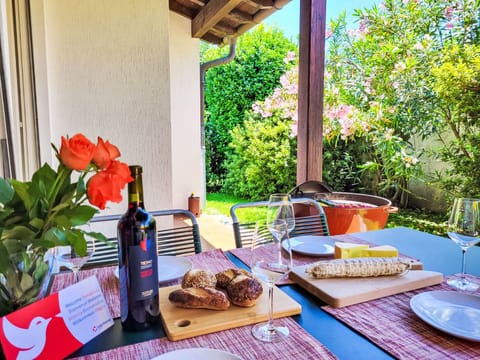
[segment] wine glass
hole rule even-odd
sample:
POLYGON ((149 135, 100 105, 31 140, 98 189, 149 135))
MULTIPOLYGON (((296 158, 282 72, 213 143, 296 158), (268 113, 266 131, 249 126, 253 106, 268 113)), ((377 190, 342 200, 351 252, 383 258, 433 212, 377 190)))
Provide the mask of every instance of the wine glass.
POLYGON ((447 281, 448 284, 453 287, 461 290, 474 291, 478 289, 479 285, 466 279, 465 273, 466 263, 466 253, 469 248, 480 241, 480 199, 464 198, 456 198, 454 202, 448 222, 448 235, 462 250, 462 272, 460 278, 452 278, 447 281))
POLYGON ((95 251, 95 243, 94 239, 89 239, 86 243, 86 252, 84 256, 79 256, 74 250, 72 246, 70 249, 58 255, 58 260, 60 264, 66 267, 72 271, 74 275, 74 283, 78 283, 78 274, 80 270, 84 265, 93 255, 95 251))
POLYGON ((269 342, 276 342, 281 341, 287 338, 289 334, 289 329, 284 326, 276 326, 273 319, 273 292, 275 284, 287 275, 291 267, 291 249, 282 251, 280 239, 287 233, 287 224, 285 220, 277 219, 267 226, 264 221, 257 222, 253 238, 251 262, 251 270, 253 274, 267 283, 268 287, 268 302, 269 306, 267 322, 255 325, 252 329, 252 333, 254 337, 262 341, 269 342), (275 234, 273 237, 270 232, 275 234))
MULTIPOLYGON (((285 235, 289 235, 293 230, 295 226, 295 220, 293 204, 290 195, 286 194, 279 194, 270 195, 267 212, 267 223, 271 224, 277 219, 285 220, 287 227, 287 231, 285 235)), ((276 234, 270 229, 273 236, 279 236, 276 234)), ((281 242, 283 238, 284 237, 277 239, 281 242)))

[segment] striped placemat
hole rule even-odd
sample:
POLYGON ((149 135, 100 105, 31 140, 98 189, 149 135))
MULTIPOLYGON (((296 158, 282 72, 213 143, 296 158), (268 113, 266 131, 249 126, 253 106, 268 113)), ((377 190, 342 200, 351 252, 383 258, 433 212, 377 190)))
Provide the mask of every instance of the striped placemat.
MULTIPOLYGON (((363 303, 341 308, 326 306, 322 308, 324 310, 357 331, 396 358, 418 360, 422 359, 435 360, 453 359, 457 360, 466 359, 480 359, 480 343, 457 338, 432 327, 417 317, 410 308, 409 301, 415 295, 425 291, 444 290, 456 291, 443 282, 442 284, 403 293, 363 303)), ((480 278, 470 276, 469 278, 480 283, 480 278)), ((480 295, 480 291, 476 291, 474 295, 480 295)))
POLYGON ((310 335, 291 318, 276 319, 278 323, 288 327, 290 331, 289 338, 285 341, 274 343, 266 343, 256 340, 251 333, 252 326, 246 326, 183 340, 172 342, 165 338, 157 339, 122 347, 99 353, 76 358, 84 360, 117 359, 124 360, 146 360, 168 352, 186 348, 210 348, 225 351, 236 355, 245 360, 255 360, 262 359, 275 360, 294 359, 308 360, 337 359, 334 355, 323 345, 310 335))
MULTIPOLYGON (((98 280, 113 318, 120 317, 119 281, 115 274, 116 266, 111 266, 107 267, 103 267, 81 270, 78 277, 80 281, 91 276, 96 276, 98 280)), ((216 249, 185 257, 192 261, 192 268, 208 269, 214 272, 222 271, 229 268, 236 267, 225 255, 221 249, 216 249)), ((69 272, 63 272, 54 276, 50 290, 50 294, 58 291, 73 284, 73 273, 69 272)), ((162 283, 162 286, 170 286, 178 283, 182 280, 178 279, 167 283, 162 283)))

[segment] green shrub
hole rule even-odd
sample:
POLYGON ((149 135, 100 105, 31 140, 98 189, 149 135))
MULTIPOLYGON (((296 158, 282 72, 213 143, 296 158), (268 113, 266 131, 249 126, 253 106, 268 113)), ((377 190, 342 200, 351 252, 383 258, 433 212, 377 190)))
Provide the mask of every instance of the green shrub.
POLYGON ((249 117, 242 126, 237 126, 232 132, 232 141, 230 145, 233 150, 227 157, 227 175, 223 191, 241 197, 252 199, 266 199, 269 194, 277 192, 287 192, 294 187, 296 179, 296 138, 291 136, 290 122, 284 120, 277 116, 272 116, 265 119, 251 113, 249 117))
MULTIPOLYGON (((228 145, 231 141, 230 131, 238 125, 243 124, 246 111, 251 109, 252 105, 255 101, 266 98, 279 83, 279 77, 291 66, 284 61, 288 52, 296 51, 296 45, 284 36, 283 31, 277 28, 258 25, 253 30, 241 36, 238 41, 236 55, 233 61, 227 64, 212 68, 207 71, 205 79, 205 130, 207 177, 207 187, 208 191, 220 189, 226 176, 225 159, 230 150, 228 145)), ((225 56, 227 49, 212 47, 203 50, 202 61, 204 62, 225 56)))
POLYGON ((444 137, 440 136, 443 145, 437 152, 441 160, 449 163, 450 167, 437 174, 437 182, 453 196, 463 196, 480 197, 480 60, 480 45, 469 45, 461 46, 454 44, 444 50, 441 62, 437 66, 433 67, 432 72, 436 80, 434 87, 438 95, 443 101, 443 105, 440 110, 444 115, 445 121, 444 128, 450 136, 444 137))

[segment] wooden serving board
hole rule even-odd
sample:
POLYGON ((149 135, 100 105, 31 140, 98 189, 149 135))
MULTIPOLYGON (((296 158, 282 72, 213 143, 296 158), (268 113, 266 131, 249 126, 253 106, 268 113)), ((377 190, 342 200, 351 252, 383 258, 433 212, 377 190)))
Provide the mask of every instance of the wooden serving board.
MULTIPOLYGON (((240 307, 232 304, 229 309, 222 311, 203 309, 192 309, 178 308, 169 302, 168 297, 170 292, 179 288, 179 285, 172 286, 159 289, 160 301, 160 307, 162 322, 169 340, 174 341, 184 339, 251 324, 259 323, 268 319, 268 286, 263 283, 263 292, 257 303, 251 307, 240 307)), ((301 305, 292 299, 286 294, 274 286, 273 308, 274 318, 279 318, 299 314, 301 313, 301 305)))
POLYGON ((290 279, 294 281, 311 293, 326 303, 335 307, 341 307, 364 302, 412 290, 438 284, 443 281, 443 275, 437 272, 421 270, 410 270, 405 275, 391 276, 384 276, 364 278, 342 278, 314 279, 305 273, 305 268, 310 265, 305 265, 294 268, 290 273, 290 279))

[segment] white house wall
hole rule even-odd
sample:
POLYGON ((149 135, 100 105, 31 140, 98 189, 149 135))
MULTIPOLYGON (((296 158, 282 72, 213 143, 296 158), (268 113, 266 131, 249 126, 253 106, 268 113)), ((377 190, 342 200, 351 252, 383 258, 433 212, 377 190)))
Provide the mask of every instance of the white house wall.
POLYGON ((199 56, 199 40, 191 38, 191 21, 171 11, 170 16, 170 72, 171 94, 172 144, 172 172, 173 176, 172 187, 172 200, 175 207, 188 208, 188 197, 192 192, 203 197, 203 177, 200 138, 200 93, 199 56))
MULTIPOLYGON (((199 133, 198 122, 192 121, 195 116, 198 120, 198 76, 198 42, 189 40, 184 33, 190 27, 186 22, 171 16, 167 1, 149 0, 47 0, 43 2, 45 43, 46 85, 48 93, 48 119, 40 119, 50 127, 51 138, 41 140, 58 144, 61 136, 81 132, 93 140, 99 135, 119 146, 122 153, 121 160, 131 164, 141 164, 144 169, 144 183, 145 201, 147 209, 161 209, 184 206, 183 198, 186 191, 199 188, 184 181, 177 185, 176 180, 187 178, 191 182, 199 182, 198 169, 185 159, 185 153, 195 156, 199 148, 193 132, 199 133), (180 150, 179 140, 184 129, 188 140, 184 143, 185 147, 180 150), (170 20, 175 31, 182 30, 182 34, 170 34, 170 20), (171 100, 179 94, 183 95, 184 102, 171 100), (181 84, 192 85, 182 90, 181 84), (175 59, 177 55, 187 58, 175 59), (185 160, 182 165, 175 163, 185 160)), ((122 204, 112 206, 107 213, 117 213, 126 210, 125 196, 122 204)))

